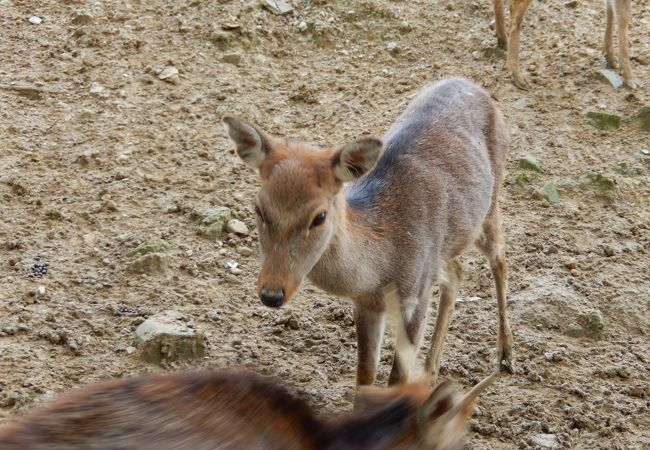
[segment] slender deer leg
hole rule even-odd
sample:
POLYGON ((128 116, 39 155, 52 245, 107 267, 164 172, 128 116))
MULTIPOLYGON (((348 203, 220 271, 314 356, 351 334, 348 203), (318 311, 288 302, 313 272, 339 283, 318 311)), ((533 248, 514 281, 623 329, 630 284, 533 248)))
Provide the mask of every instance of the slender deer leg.
POLYGON ((631 16, 631 7, 630 0, 615 0, 616 15, 618 26, 619 50, 619 62, 623 79, 626 85, 631 88, 635 88, 637 86, 632 79, 633 78, 630 64, 629 53, 628 29, 630 24, 631 16))
POLYGON ((382 340, 385 327, 385 318, 383 310, 376 308, 370 308, 359 305, 363 302, 359 302, 355 305, 354 314, 356 329, 358 350, 357 381, 357 385, 371 385, 375 380, 382 340))
POLYGON ((396 319, 397 334, 394 359, 388 383, 389 385, 402 384, 408 381, 412 370, 414 366, 417 354, 422 340, 425 320, 429 302, 429 295, 430 289, 425 289, 427 295, 419 299, 412 297, 408 298, 404 301, 400 301, 400 313, 396 319))
POLYGON ((493 0, 493 3, 495 14, 496 33, 498 46, 503 49, 507 49, 507 36, 505 24, 505 17, 503 4, 503 0, 493 0))
POLYGON ((483 234, 476 243, 478 248, 483 252, 488 259, 495 283, 496 287, 499 321, 497 339, 497 364, 500 371, 506 371, 510 373, 514 373, 514 367, 512 355, 512 334, 507 315, 507 303, 506 299, 507 283, 507 269, 505 257, 505 252, 500 213, 498 208, 487 218, 483 226, 483 234))
POLYGON ((604 54, 606 59, 607 67, 613 69, 617 67, 616 60, 614 54, 613 40, 614 18, 614 11, 612 3, 613 0, 605 0, 606 12, 606 23, 604 41, 604 54))
POLYGON ((444 343, 444 340, 453 311, 460 283, 462 282, 464 271, 462 263, 459 258, 455 258, 445 263, 444 272, 439 285, 440 294, 437 315, 431 345, 428 352, 425 364, 425 370, 430 374, 432 383, 436 382, 440 365, 440 360, 444 343))
POLYGON ((519 61, 520 39, 520 34, 524 16, 532 0, 510 0, 510 18, 508 44, 508 48, 507 67, 511 74, 514 84, 521 89, 527 89, 529 84, 521 70, 519 61))

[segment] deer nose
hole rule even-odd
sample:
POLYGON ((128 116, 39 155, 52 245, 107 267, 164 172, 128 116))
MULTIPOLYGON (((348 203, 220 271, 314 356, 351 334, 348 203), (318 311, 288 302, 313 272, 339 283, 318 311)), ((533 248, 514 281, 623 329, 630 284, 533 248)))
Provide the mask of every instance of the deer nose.
POLYGON ((283 305, 284 299, 284 289, 271 290, 271 289, 262 288, 260 292, 260 298, 263 304, 269 307, 277 308, 283 305))

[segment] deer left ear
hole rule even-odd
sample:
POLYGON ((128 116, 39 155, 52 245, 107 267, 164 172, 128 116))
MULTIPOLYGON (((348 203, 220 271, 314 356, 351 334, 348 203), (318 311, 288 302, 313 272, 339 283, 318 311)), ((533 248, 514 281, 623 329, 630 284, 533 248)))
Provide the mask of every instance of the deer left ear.
POLYGON ((381 140, 374 138, 367 138, 356 141, 341 148, 335 155, 332 160, 334 175, 339 181, 344 182, 351 181, 360 178, 371 170, 375 165, 381 154, 383 148, 383 144, 381 140))

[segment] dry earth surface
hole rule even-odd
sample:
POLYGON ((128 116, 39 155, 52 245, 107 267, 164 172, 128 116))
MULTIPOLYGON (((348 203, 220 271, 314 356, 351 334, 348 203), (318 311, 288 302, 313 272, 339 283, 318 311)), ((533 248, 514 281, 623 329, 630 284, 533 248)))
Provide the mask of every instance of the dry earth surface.
MULTIPOLYGON (((307 285, 286 309, 270 310, 256 299, 257 239, 252 202, 259 176, 239 161, 218 122, 226 111, 252 119, 271 132, 334 146, 367 134, 381 135, 425 82, 460 74, 490 89, 509 122, 512 142, 502 199, 508 243, 510 316, 515 337, 517 374, 503 378, 482 397, 470 425, 470 448, 648 448, 650 444, 650 136, 631 119, 650 102, 650 2, 634 1, 630 44, 637 90, 616 89, 599 78, 605 12, 601 0, 533 1, 524 25, 521 57, 534 87, 526 92, 513 87, 506 72, 503 52, 496 51, 491 2, 485 1, 293 0, 294 14, 277 16, 250 0, 53 1, 0 0, 0 85, 0 419, 4 421, 68 389, 101 379, 154 371, 243 365, 278 377, 302 389, 323 414, 350 409, 354 390, 356 343, 350 304, 307 285), (207 356, 199 361, 154 365, 142 362, 133 350, 135 327, 150 315, 169 310, 206 335, 207 356), (204 236, 201 220, 205 211, 224 205, 251 230, 248 235, 224 234, 219 242, 204 236), (162 241, 170 245, 162 253, 162 265, 140 275, 128 269, 137 245, 162 241), (619 130, 600 131, 587 124, 588 111, 615 113, 623 118, 619 130), (540 161, 544 174, 519 168, 520 159, 529 153, 540 161), (539 190, 549 182, 558 189, 560 202, 550 203, 539 190), (31 15, 44 19, 39 25, 28 21, 31 15)), ((490 372, 496 334, 496 309, 490 273, 482 256, 472 252, 465 257, 467 273, 445 348, 441 373, 466 389, 490 372)), ((378 384, 385 384, 392 357, 390 336, 383 349, 378 384)))

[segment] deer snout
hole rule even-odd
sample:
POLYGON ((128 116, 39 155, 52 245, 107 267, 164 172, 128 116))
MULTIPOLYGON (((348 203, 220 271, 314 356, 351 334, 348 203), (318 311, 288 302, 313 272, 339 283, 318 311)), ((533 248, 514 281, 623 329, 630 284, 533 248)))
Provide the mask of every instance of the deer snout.
POLYGON ((272 289, 262 288, 260 291, 260 298, 263 304, 269 307, 277 308, 283 305, 285 297, 284 289, 272 289))

